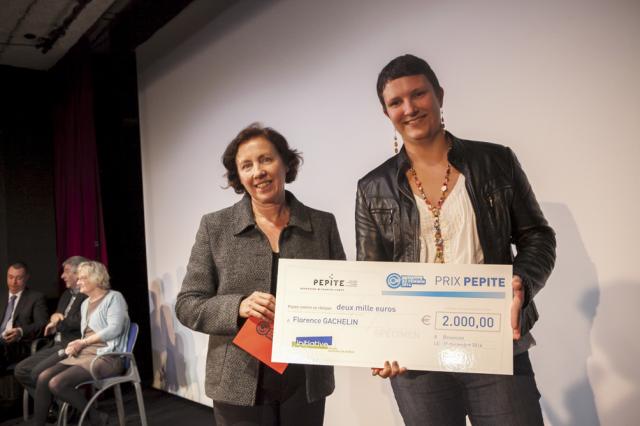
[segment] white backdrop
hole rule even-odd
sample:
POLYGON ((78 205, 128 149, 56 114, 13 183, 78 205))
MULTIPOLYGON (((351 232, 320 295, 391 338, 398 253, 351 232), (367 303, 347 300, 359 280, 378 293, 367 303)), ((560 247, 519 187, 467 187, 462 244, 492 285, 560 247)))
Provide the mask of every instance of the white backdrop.
MULTIPOLYGON (((428 59, 445 89, 446 127, 459 137, 493 141, 511 146, 519 156, 546 214, 558 235, 558 263, 546 287, 537 298, 541 319, 533 330, 539 345, 531 350, 548 425, 632 425, 640 416, 640 345, 634 325, 639 319, 640 281, 635 244, 639 241, 638 208, 640 109, 640 3, 634 0, 521 2, 508 0, 476 1, 239 0, 221 14, 211 1, 198 0, 138 50, 140 107, 147 249, 156 387, 208 404, 203 387, 207 337, 183 328, 172 312, 201 215, 235 203, 239 196, 225 189, 220 155, 228 142, 246 125, 256 120, 280 130, 306 158, 297 181, 289 187, 306 204, 336 214, 347 256, 355 259, 354 202, 356 180, 392 154, 392 126, 383 115, 374 90, 377 73, 392 57, 409 52, 428 59)), ((337 390, 327 401, 326 425, 402 424, 388 382, 371 377, 367 369, 337 368, 337 390)))

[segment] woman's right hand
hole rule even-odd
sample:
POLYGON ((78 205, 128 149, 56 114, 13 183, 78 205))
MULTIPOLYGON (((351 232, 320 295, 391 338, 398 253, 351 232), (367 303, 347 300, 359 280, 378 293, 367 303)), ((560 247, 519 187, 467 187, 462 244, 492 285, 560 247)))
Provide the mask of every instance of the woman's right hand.
POLYGON ((77 356, 80 351, 86 346, 85 341, 82 339, 76 339, 68 344, 65 349, 65 354, 69 356, 77 356))
POLYGON ((242 318, 254 317, 260 319, 272 321, 274 320, 275 306, 275 298, 272 294, 256 291, 241 301, 239 308, 239 316, 242 318))

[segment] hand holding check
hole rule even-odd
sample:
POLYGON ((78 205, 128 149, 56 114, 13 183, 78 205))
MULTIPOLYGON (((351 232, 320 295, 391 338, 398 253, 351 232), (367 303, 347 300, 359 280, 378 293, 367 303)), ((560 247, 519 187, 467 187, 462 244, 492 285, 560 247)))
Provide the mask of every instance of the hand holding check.
POLYGON ((239 316, 242 318, 254 317, 260 319, 273 321, 275 312, 275 298, 272 294, 256 291, 241 301, 239 308, 239 316))
MULTIPOLYGON (((513 336, 513 340, 517 340, 521 337, 520 328, 520 318, 522 306, 524 302, 524 289, 521 277, 514 275, 512 279, 512 286, 513 296, 510 310, 511 314, 511 324, 513 336)), ((373 376, 377 376, 384 379, 391 378, 403 374, 408 370, 404 367, 400 367, 397 361, 390 362, 386 360, 383 368, 371 368, 373 376)))

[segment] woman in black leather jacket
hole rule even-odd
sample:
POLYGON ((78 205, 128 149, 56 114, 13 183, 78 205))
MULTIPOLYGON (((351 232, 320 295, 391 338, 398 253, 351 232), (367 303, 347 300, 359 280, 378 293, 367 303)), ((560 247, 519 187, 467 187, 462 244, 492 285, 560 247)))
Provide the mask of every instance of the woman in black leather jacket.
POLYGON ((512 151, 506 147, 490 143, 462 140, 445 131, 442 110, 444 92, 434 72, 424 60, 411 55, 403 55, 392 60, 380 73, 377 85, 378 95, 384 112, 402 138, 404 145, 401 151, 359 180, 356 205, 357 260, 416 262, 513 264, 513 299, 511 313, 514 343, 514 376, 480 374, 407 371, 395 361, 381 369, 373 369, 373 374, 384 378, 389 377, 405 424, 464 425, 466 415, 476 424, 542 424, 539 396, 527 351, 535 342, 529 331, 538 317, 533 298, 544 285, 553 267, 555 259, 555 235, 545 219, 525 175, 512 151), (511 244, 516 246, 517 254, 512 253, 511 244))

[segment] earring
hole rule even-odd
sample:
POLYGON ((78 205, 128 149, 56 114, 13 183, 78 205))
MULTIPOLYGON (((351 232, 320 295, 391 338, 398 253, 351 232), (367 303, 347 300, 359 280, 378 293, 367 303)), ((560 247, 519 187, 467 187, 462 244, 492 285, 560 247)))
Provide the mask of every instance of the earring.
POLYGON ((444 129, 445 129, 444 113, 442 108, 440 109, 441 119, 441 128, 444 129))
POLYGON ((395 154, 398 154, 398 145, 397 136, 397 132, 395 129, 394 132, 393 145, 395 154))

